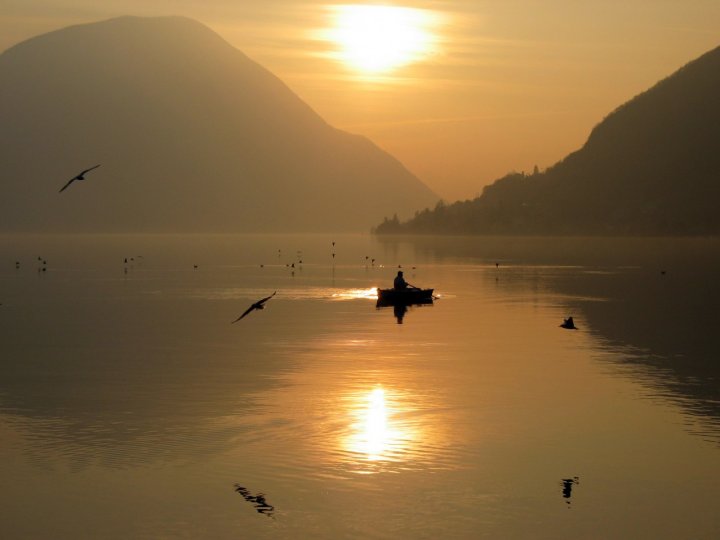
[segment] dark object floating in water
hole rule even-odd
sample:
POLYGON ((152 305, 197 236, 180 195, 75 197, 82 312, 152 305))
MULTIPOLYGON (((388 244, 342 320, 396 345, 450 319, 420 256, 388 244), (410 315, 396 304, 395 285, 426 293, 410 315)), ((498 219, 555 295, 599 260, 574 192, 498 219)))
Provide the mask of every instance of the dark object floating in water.
POLYGON ((422 289, 418 288, 396 289, 393 288, 389 289, 377 289, 378 299, 378 307, 388 306, 396 304, 403 304, 407 305, 418 304, 432 303, 433 299, 433 293, 434 289, 422 289))
POLYGON ((561 479, 562 491, 562 495, 568 505, 571 503, 570 499, 572 495, 572 489, 574 485, 579 485, 579 478, 580 477, 576 476, 572 478, 561 479))
POLYGON ((240 316, 235 320, 231 322, 234 323, 240 320, 252 311, 257 309, 258 310, 264 309, 264 303, 275 295, 276 291, 273 294, 258 301, 254 303, 240 316))
POLYGON ((570 318, 564 319, 564 322, 559 326, 566 329, 574 329, 574 330, 578 329, 574 324, 573 317, 568 317, 570 318))
POLYGON ((257 512, 273 518, 274 507, 266 501, 264 493, 258 493, 257 495, 253 495, 248 489, 235 483, 235 491, 241 494, 245 500, 253 505, 257 512))
POLYGON ((378 299, 376 304, 376 308, 389 307, 393 307, 394 313, 398 324, 402 324, 404 317, 408 310, 408 307, 414 305, 432 305, 434 300, 433 293, 433 289, 421 289, 417 288, 397 289, 378 289, 378 299))

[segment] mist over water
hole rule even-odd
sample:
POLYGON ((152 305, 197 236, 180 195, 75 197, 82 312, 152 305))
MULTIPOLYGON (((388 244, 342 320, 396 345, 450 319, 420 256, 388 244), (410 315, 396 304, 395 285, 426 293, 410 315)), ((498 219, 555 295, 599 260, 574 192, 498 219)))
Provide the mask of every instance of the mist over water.
POLYGON ((0 236, 0 472, 4 480, 0 534, 4 538, 673 538, 716 538, 720 528, 714 507, 720 492, 720 418, 714 338, 720 260, 715 239, 379 239, 363 236, 15 236, 0 236), (410 284, 436 289, 433 305, 410 306, 399 325, 393 308, 375 308, 374 288, 390 286, 400 264, 410 284), (252 303, 275 292, 264 308, 231 325, 252 303), (579 330, 567 331, 558 325, 572 315, 579 330))

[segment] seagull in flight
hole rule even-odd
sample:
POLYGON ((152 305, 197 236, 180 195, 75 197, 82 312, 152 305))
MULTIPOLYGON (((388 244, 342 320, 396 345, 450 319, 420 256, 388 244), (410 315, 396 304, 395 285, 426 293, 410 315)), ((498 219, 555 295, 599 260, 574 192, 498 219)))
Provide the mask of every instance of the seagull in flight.
POLYGON ((261 310, 265 308, 264 303, 266 302, 275 295, 277 291, 276 290, 273 294, 258 301, 254 303, 239 317, 230 324, 232 324, 239 321, 247 315, 252 311, 256 309, 261 310))
POLYGON ((79 180, 85 180, 84 175, 90 171, 100 166, 100 164, 97 165, 82 171, 67 182, 59 191, 59 193, 63 191, 71 185, 74 181, 79 180))

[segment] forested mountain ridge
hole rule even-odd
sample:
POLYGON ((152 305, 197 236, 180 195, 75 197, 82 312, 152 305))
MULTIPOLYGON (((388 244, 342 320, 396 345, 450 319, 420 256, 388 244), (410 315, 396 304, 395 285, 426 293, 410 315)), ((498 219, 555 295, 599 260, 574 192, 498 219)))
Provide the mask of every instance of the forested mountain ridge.
POLYGON ((379 233, 512 234, 700 235, 720 233, 720 121, 720 47, 705 54, 615 110, 593 129, 584 146, 545 171, 532 174, 511 173, 485 188, 480 197, 448 205, 440 203, 432 210, 426 209, 407 222, 388 218, 374 230, 379 233))

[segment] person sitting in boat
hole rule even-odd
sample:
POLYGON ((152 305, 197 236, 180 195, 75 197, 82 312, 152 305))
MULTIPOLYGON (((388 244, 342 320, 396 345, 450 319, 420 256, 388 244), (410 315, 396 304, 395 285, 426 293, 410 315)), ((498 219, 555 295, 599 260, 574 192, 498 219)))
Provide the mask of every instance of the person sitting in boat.
POLYGON ((402 271, 398 271, 397 275, 394 280, 394 289, 397 290, 403 290, 407 289, 409 285, 405 280, 403 276, 403 272, 402 271))

